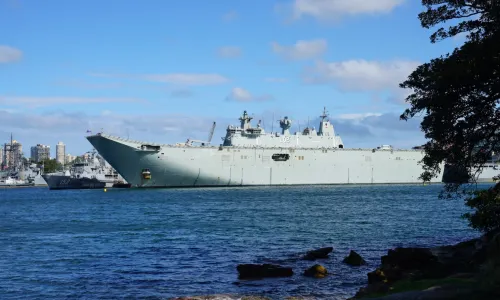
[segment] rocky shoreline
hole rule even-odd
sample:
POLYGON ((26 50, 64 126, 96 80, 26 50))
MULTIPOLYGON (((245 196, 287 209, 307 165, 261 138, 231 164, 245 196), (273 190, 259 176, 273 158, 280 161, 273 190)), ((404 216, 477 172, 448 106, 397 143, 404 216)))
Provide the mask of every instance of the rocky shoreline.
MULTIPOLYGON (((478 238, 452 245, 430 248, 398 248, 389 250, 387 254, 381 257, 381 265, 367 274, 368 284, 360 289, 353 297, 346 300, 371 299, 390 300, 403 299, 414 300, 437 299, 500 299, 500 290, 496 287, 500 286, 500 231, 488 233, 478 238)), ((241 264, 236 267, 240 280, 256 280, 264 278, 289 277, 294 275, 294 270, 289 267, 272 264, 241 264)), ((232 295, 221 294, 217 295, 196 296, 172 298, 174 300, 231 300, 235 299, 244 300, 266 300, 271 298, 258 296, 232 295)), ((329 259, 329 255, 333 250, 332 246, 306 252, 300 259, 310 261, 329 259)), ((327 269, 321 264, 315 264, 301 272, 303 276, 320 279, 330 275, 327 269)), ((352 249, 342 262, 353 267, 366 265, 365 260, 357 253, 352 249)), ((313 297, 285 297, 289 300, 308 299, 320 299, 313 297)))
POLYGON ((455 245, 430 248, 397 248, 388 251, 387 255, 381 257, 381 265, 375 270, 368 274, 368 285, 362 288, 349 300, 362 299, 417 299, 421 300, 428 299, 500 299, 500 253, 500 231, 485 234, 479 238, 459 243, 455 245))

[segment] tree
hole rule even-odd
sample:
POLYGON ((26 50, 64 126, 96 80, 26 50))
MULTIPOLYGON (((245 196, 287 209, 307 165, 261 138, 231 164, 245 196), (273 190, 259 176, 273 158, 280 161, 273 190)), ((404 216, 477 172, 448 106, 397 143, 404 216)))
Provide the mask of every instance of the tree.
MULTIPOLYGON (((445 22, 458 23, 447 28, 440 28, 431 35, 430 39, 432 43, 461 34, 466 34, 466 42, 451 53, 432 60, 418 67, 399 87, 413 90, 406 100, 411 105, 401 116, 401 120, 406 120, 425 113, 420 127, 428 140, 424 147, 425 154, 423 159, 424 171, 420 178, 427 181, 441 171, 442 162, 452 166, 463 178, 446 184, 443 195, 450 197, 456 195, 464 182, 473 182, 478 168, 483 166, 494 154, 500 152, 500 0, 421 0, 427 10, 419 14, 422 27, 429 28, 445 22)), ((476 209, 475 213, 466 215, 473 227, 488 231, 493 227, 500 228, 500 220, 495 225, 484 221, 494 219, 490 214, 498 214, 498 197, 500 189, 490 189, 490 194, 477 194, 465 203, 476 209)), ((468 188, 463 188, 462 192, 467 193, 468 188)))
POLYGON ((44 174, 51 173, 53 173, 61 169, 62 165, 55 160, 57 159, 45 159, 47 160, 43 160, 42 165, 43 163, 44 170, 44 174))
POLYGON ((81 156, 77 156, 73 161, 73 163, 83 163, 85 161, 83 157, 81 156))

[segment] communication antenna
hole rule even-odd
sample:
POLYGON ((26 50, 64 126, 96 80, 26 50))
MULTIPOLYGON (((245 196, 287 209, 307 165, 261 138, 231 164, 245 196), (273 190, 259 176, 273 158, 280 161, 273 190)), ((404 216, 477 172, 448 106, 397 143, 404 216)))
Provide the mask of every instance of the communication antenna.
POLYGON ((273 111, 273 116, 272 121, 273 119, 272 124, 271 133, 273 133, 273 132, 274 128, 273 130, 274 126, 274 122, 275 118, 274 120, 275 116, 273 111))
POLYGON ((322 121, 324 121, 324 119, 328 117, 328 113, 326 109, 326 107, 324 107, 323 113, 320 117, 322 118, 322 121))

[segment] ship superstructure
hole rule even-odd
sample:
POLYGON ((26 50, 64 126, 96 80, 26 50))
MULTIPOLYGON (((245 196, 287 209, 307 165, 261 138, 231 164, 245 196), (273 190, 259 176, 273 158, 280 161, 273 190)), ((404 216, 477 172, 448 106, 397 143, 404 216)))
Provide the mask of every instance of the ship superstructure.
MULTIPOLYGON (((120 138, 101 133, 86 137, 99 153, 134 187, 177 187, 222 186, 324 184, 373 184, 422 183, 418 178, 423 170, 419 162, 425 153, 420 149, 395 149, 389 145, 365 149, 346 148, 340 136, 336 134, 325 109, 317 130, 309 127, 300 132, 290 133, 292 120, 286 117, 280 120, 281 133, 266 133, 259 123, 256 127, 252 127, 251 118, 245 110, 240 118, 240 126, 228 126, 222 143, 218 146, 211 146, 209 141, 195 145, 192 141, 170 145, 144 142, 120 138)), ((442 173, 430 181, 441 182, 442 173)))
POLYGON ((81 189, 96 188, 111 187, 116 183, 123 182, 123 178, 118 174, 104 158, 97 153, 98 152, 94 150, 83 156, 87 158, 82 161, 72 164, 68 171, 52 173, 42 175, 50 189, 81 189))
POLYGON ((269 148, 273 147, 284 148, 316 148, 320 147, 329 148, 337 148, 341 149, 344 147, 340 136, 336 135, 334 128, 327 118, 326 110, 323 111, 318 131, 314 128, 307 127, 301 132, 295 132, 295 134, 291 134, 290 129, 292 125, 292 120, 285 116, 280 122, 281 133, 266 133, 259 123, 254 129, 251 125, 252 117, 249 116, 245 110, 239 119, 241 123, 239 127, 230 125, 227 129, 225 138, 223 140, 223 146, 230 147, 265 147, 269 148))

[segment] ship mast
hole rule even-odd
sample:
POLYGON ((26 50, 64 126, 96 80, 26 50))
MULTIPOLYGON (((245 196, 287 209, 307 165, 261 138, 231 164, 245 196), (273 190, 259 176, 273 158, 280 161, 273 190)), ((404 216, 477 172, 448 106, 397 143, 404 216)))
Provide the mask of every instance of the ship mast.
POLYGON ((321 120, 324 121, 324 119, 328 117, 328 113, 326 109, 326 107, 324 107, 323 114, 319 116, 323 119, 321 120))
POLYGON ((10 160, 10 164, 9 169, 13 172, 17 171, 17 159, 15 153, 14 155, 13 142, 13 135, 11 131, 10 145, 9 149, 10 155, 9 153, 10 160))

